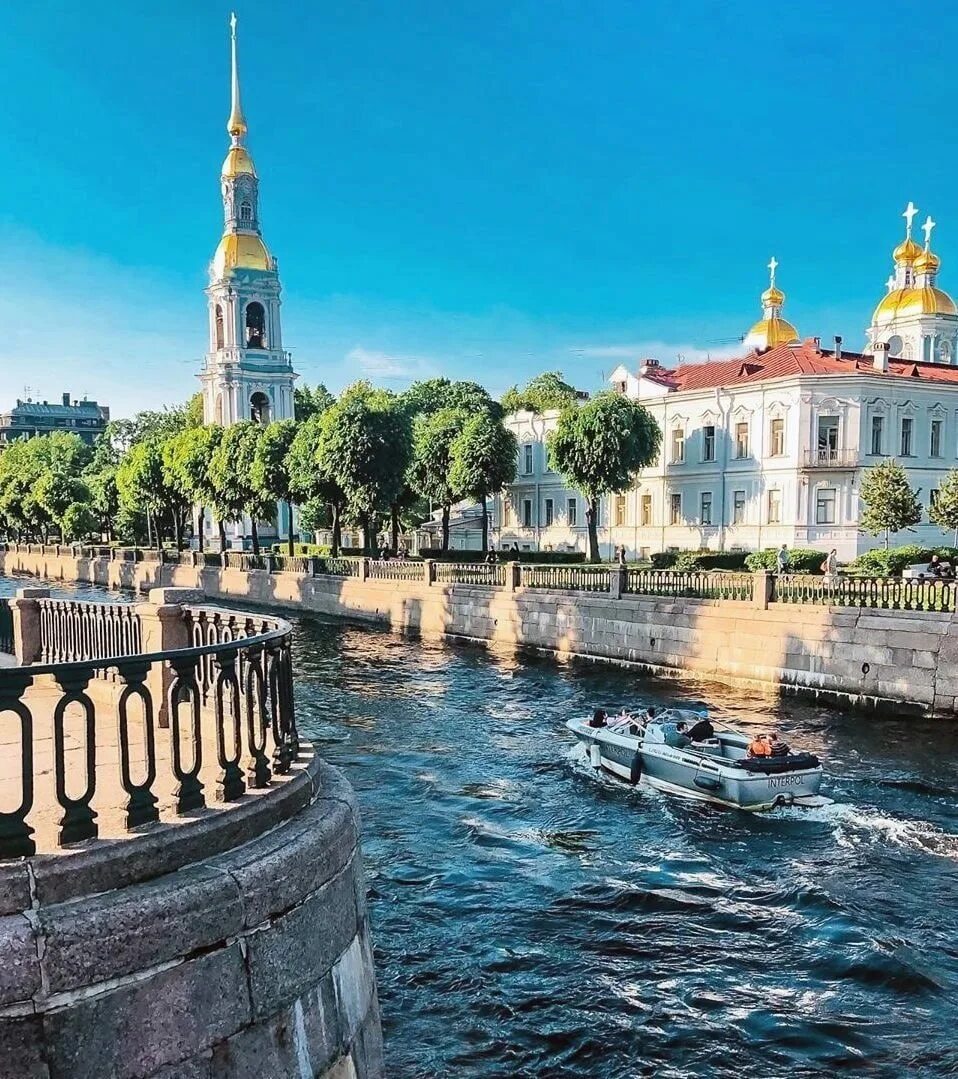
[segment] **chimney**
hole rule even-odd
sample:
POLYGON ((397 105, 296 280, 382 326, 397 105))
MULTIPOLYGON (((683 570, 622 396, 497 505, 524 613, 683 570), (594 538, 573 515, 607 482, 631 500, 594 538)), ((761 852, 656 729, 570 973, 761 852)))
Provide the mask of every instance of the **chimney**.
POLYGON ((834 339, 835 343, 835 359, 842 360, 842 343, 843 339, 841 335, 835 335, 834 339))
POLYGON ((64 392, 62 395, 62 402, 64 406, 70 406, 70 396, 69 392, 64 392))
POLYGON ((888 373, 888 359, 889 345, 885 342, 876 342, 873 347, 873 365, 876 372, 883 373, 888 373))
POLYGON ((812 338, 814 346, 817 350, 821 350, 821 339, 818 335, 812 338))

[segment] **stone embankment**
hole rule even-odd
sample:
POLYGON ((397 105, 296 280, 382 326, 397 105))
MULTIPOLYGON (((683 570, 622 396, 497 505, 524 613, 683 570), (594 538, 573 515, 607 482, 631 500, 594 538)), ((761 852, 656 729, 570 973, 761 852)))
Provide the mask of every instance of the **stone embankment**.
MULTIPOLYGON (((191 555, 174 564, 45 553, 36 549, 0 552, 0 571, 144 590, 161 584, 200 588, 210 597, 299 609, 378 622, 424 635, 466 638, 505 647, 544 649, 558 654, 629 663, 662 676, 689 676, 778 693, 802 694, 850 707, 928 715, 955 715, 958 708, 958 614, 935 610, 891 610, 813 602, 768 602, 767 575, 758 574, 741 599, 711 599, 629 594, 614 587, 604 592, 523 586, 519 574, 500 574, 502 584, 452 583, 414 563, 368 563, 351 575, 313 574, 304 558, 300 572, 190 564, 191 555)), ((228 556, 250 566, 248 556, 228 556)))

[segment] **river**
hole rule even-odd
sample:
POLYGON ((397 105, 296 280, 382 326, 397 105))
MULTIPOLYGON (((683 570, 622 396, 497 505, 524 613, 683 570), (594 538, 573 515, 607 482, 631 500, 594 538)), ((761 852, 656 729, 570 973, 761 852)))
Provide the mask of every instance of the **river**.
MULTIPOLYGON (((355 784, 363 811, 365 856, 390 1079, 711 1077, 958 1076, 958 725, 849 715, 794 701, 771 705, 724 690, 654 682, 620 669, 490 653, 479 648, 408 641, 387 631, 294 615, 296 690, 300 729, 355 784), (820 810, 780 810, 762 816, 722 810, 627 786, 591 771, 563 728, 564 719, 592 708, 706 699, 715 714, 752 730, 776 725, 791 743, 821 754, 829 775, 822 789, 835 803, 820 810)), ((77 598, 102 597, 102 589, 81 588, 77 598)))
POLYGON ((790 741, 823 756, 831 807, 753 815, 703 806, 626 785, 593 773, 562 728, 564 719, 597 706, 689 700, 689 687, 650 681, 620 669, 491 654, 473 647, 411 642, 380 630, 298 618, 295 664, 300 727, 356 786, 364 814, 364 845, 390 1076, 399 1079, 546 1077, 826 1076, 838 1073, 890 1077, 958 1074, 958 770, 958 726, 848 715, 793 701, 770 705, 713 687, 693 691, 720 716, 752 729, 774 723, 790 741))

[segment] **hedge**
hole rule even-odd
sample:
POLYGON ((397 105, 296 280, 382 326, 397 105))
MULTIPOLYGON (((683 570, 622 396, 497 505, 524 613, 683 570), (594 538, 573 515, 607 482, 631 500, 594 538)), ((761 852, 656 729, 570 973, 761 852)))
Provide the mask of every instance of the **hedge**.
MULTIPOLYGON (((789 573, 816 574, 821 572, 821 566, 828 553, 818 550, 799 548, 787 548, 789 573)), ((767 548, 760 551, 751 553, 746 557, 745 562, 747 568, 754 572, 763 569, 773 571, 777 570, 777 559, 780 548, 767 548)))
POLYGON ((727 570, 743 570, 746 565, 747 554, 743 551, 732 551, 720 552, 709 550, 686 550, 675 552, 659 552, 651 554, 651 561, 653 569, 673 569, 684 572, 693 572, 727 570))
POLYGON ((934 554, 954 565, 958 564, 958 548, 950 547, 925 547, 915 544, 910 544, 887 549, 877 548, 860 554, 848 567, 849 571, 864 576, 900 576, 903 570, 913 564, 929 563, 934 554))

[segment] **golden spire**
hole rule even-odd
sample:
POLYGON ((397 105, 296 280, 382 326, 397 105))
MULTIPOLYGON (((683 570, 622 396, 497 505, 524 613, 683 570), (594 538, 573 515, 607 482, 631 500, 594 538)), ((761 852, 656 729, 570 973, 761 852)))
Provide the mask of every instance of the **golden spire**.
POLYGON ((227 125, 227 129, 235 144, 247 133, 247 125, 241 108, 237 58, 236 26, 237 20, 234 12, 230 16, 231 40, 231 110, 227 125))

